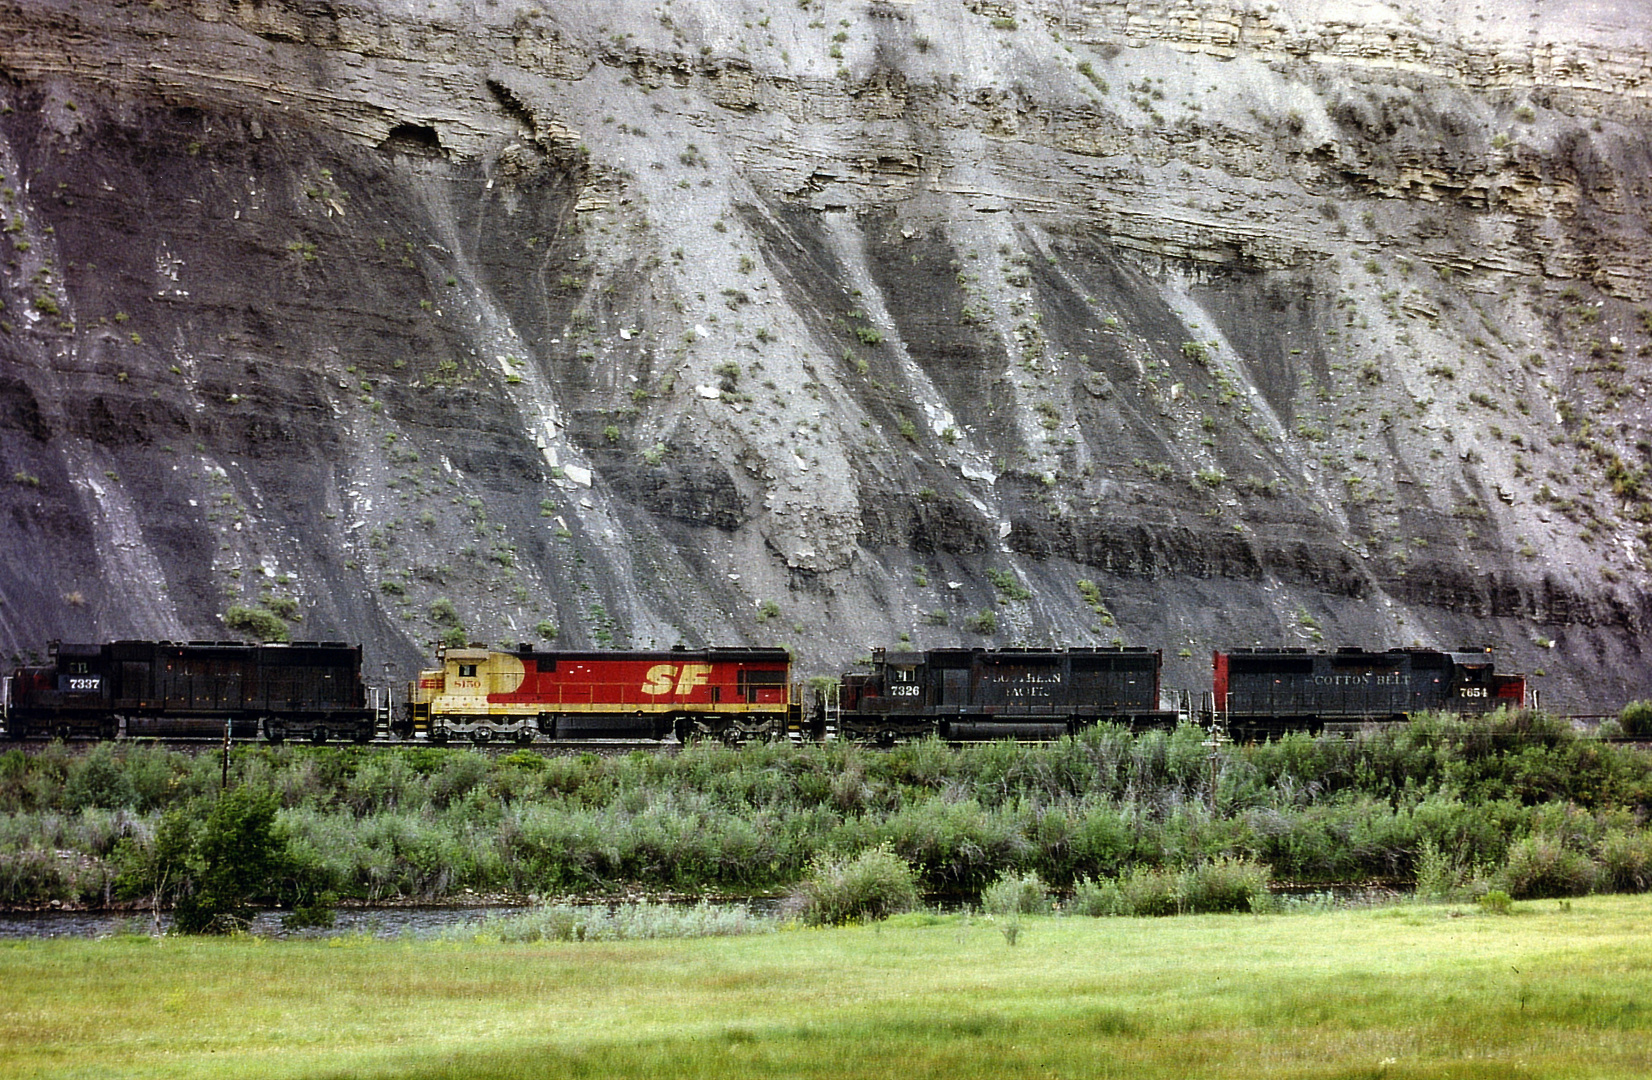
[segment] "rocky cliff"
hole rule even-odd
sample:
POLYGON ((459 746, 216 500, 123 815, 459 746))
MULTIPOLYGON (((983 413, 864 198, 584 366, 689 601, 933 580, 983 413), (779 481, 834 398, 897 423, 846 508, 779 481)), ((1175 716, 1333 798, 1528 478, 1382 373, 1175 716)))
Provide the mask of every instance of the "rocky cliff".
POLYGON ((1490 645, 1559 707, 1591 712, 1652 691, 1647 655, 1652 446, 1647 417, 1652 190, 1652 41, 1632 0, 1464 2, 994 0, 455 2, 292 0, 32 0, 0 5, 0 481, 0 651, 24 657, 55 637, 227 638, 262 632, 367 642, 373 671, 406 678, 439 638, 586 646, 770 642, 794 645, 807 674, 828 674, 875 644, 1133 644, 1164 648, 1171 685, 1208 686, 1209 649, 1239 644, 1490 645))

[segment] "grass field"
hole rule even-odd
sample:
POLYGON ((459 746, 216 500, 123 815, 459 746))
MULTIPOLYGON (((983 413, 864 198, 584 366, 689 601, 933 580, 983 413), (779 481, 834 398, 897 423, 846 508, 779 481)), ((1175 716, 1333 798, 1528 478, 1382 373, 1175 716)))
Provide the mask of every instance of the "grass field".
POLYGON ((1013 947, 999 925, 978 916, 903 916, 883 925, 687 941, 505 945, 490 942, 129 939, 14 943, 0 946, 0 1075, 8 1077, 706 1077, 1167 1077, 1275 1078, 1644 1077, 1652 1074, 1652 897, 1526 902, 1506 916, 1428 905, 1308 914, 1147 919, 1025 918, 1013 947))

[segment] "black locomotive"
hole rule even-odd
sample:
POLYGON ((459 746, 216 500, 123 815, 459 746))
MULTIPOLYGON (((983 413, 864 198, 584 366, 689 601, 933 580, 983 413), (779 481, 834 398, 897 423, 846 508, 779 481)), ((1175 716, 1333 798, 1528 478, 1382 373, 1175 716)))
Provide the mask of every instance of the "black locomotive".
POLYGON ((870 671, 845 674, 841 680, 835 718, 837 730, 846 737, 886 743, 934 734, 951 741, 1055 738, 1104 721, 1142 728, 1174 726, 1177 710, 1161 708, 1161 651, 1142 648, 1077 648, 1062 650, 1014 649, 942 649, 923 652, 874 652, 870 671))
POLYGON ((1213 653, 1213 693, 1216 718, 1225 721, 1231 737, 1242 740, 1302 730, 1318 733, 1327 722, 1399 721, 1419 712, 1435 710, 1470 714, 1526 704, 1525 676, 1495 673, 1490 650, 1445 652, 1421 647, 1375 652, 1354 648, 1312 653, 1300 648, 1276 649, 1242 649, 1213 653))
POLYGON ((5 733, 11 738, 225 735, 278 742, 291 735, 322 743, 330 740, 369 741, 374 735, 379 712, 371 706, 361 676, 361 647, 339 642, 264 644, 233 642, 189 642, 118 641, 106 644, 57 643, 50 647, 50 664, 17 669, 11 679, 5 733))

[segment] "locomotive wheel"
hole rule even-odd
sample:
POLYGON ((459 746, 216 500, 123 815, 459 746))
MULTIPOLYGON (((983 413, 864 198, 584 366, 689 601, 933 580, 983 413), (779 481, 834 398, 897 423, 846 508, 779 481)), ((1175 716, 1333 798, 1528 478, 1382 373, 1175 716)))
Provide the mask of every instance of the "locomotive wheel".
POLYGON ((310 732, 310 739, 313 744, 320 745, 327 742, 329 733, 325 726, 319 725, 310 732))
POLYGON ((286 731, 284 721, 267 718, 263 722, 264 737, 266 741, 272 744, 279 744, 283 742, 286 736, 286 731))
POLYGON ((67 724, 59 724, 53 730, 53 737, 58 740, 66 742, 72 738, 73 730, 71 726, 67 724))
POLYGON ((430 742, 439 746, 445 746, 448 741, 448 733, 444 730, 440 731, 434 731, 430 733, 429 738, 430 742))
POLYGON ((526 745, 530 744, 534 741, 535 735, 534 731, 530 728, 524 728, 515 733, 515 742, 520 745, 526 745))
POLYGON ((484 727, 480 727, 471 733, 471 739, 474 744, 479 745, 484 745, 490 742, 493 734, 491 729, 484 727))

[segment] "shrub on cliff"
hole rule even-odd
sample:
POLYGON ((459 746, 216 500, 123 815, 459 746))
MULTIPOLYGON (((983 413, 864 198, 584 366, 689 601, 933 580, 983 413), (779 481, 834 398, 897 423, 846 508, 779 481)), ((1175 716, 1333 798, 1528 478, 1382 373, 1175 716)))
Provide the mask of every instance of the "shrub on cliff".
POLYGON ((289 634, 286 622, 273 612, 260 608, 250 608, 237 605, 230 607, 224 616, 225 625, 230 629, 242 632, 265 642, 287 641, 289 634))

